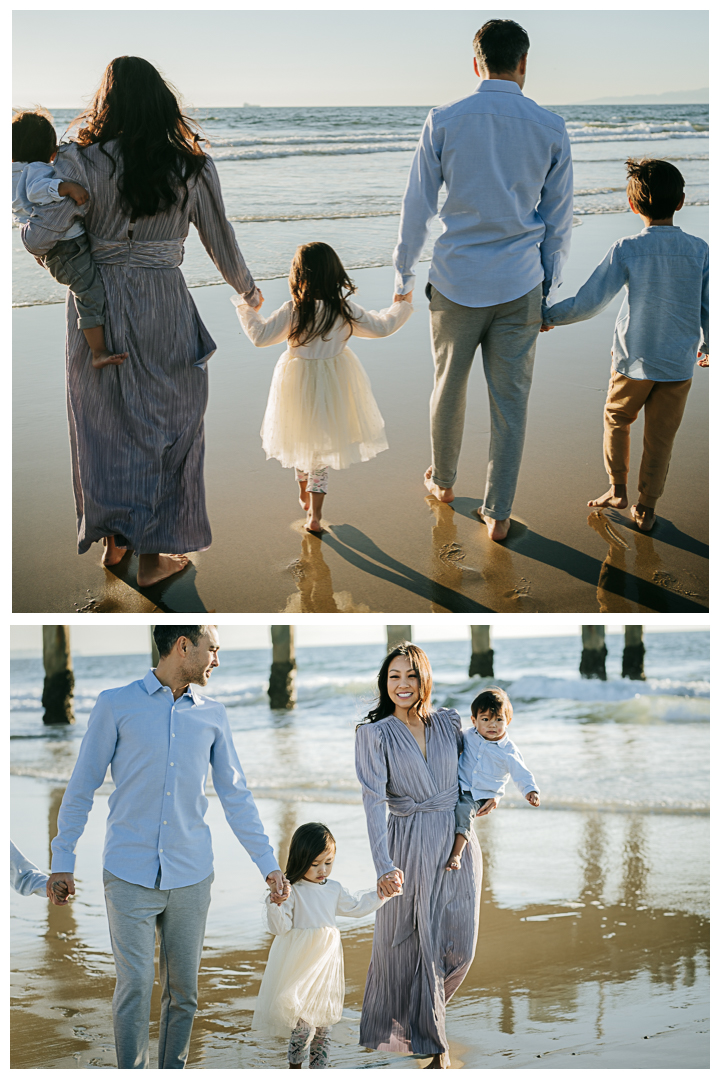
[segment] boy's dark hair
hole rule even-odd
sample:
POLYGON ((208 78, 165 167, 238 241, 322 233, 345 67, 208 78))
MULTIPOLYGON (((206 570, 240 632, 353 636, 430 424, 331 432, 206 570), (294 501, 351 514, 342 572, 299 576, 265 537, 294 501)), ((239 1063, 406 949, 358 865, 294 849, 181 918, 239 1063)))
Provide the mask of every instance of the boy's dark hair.
POLYGON ((514 72, 523 57, 529 51, 530 41, 525 30, 517 23, 509 19, 491 19, 478 30, 473 41, 473 45, 479 66, 490 72, 497 74, 514 72))
POLYGON ((507 693, 499 687, 490 687, 481 692, 473 701, 471 707, 471 714, 474 719, 480 713, 487 712, 505 719, 507 721, 511 720, 513 715, 513 708, 507 693))
POLYGON ((640 213, 654 220, 660 220, 671 217, 677 209, 684 192, 684 178, 678 169, 668 161, 657 159, 643 159, 639 161, 628 159, 626 163, 628 181, 627 190, 628 197, 640 213))
POLYGON ((161 658, 168 656, 179 637, 183 636, 188 638, 196 647, 200 639, 209 629, 209 625, 191 626, 156 625, 153 630, 153 636, 161 658))
POLYGON ((42 110, 22 111, 15 114, 12 120, 12 160, 16 162, 43 162, 48 163, 57 149, 57 138, 50 114, 42 110))
POLYGON ((314 860, 329 848, 336 848, 336 842, 330 830, 323 823, 311 822, 301 826, 296 830, 291 839, 286 869, 286 876, 292 885, 301 880, 310 868, 314 860))

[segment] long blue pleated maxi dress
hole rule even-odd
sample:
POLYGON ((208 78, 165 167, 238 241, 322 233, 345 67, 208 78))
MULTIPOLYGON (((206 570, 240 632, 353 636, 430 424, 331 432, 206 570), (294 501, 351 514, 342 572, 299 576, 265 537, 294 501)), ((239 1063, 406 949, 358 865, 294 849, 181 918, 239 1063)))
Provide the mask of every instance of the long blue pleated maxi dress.
POLYGON ((207 547, 212 542, 203 486, 204 418, 208 394, 206 363, 217 347, 197 312, 180 267, 190 223, 194 224, 207 251, 223 278, 252 303, 256 287, 237 245, 234 230, 226 218, 216 168, 209 157, 199 175, 189 182, 188 198, 151 217, 139 217, 129 237, 130 215, 122 207, 117 182, 122 169, 115 140, 106 143, 103 154, 98 144, 82 149, 73 144, 62 148, 54 164, 59 178, 78 182, 90 192, 90 201, 80 208, 69 198, 36 210, 22 230, 24 245, 34 254, 46 254, 77 216, 83 216, 92 252, 106 291, 106 342, 113 351, 130 353, 124 364, 94 370, 85 338, 79 328, 73 295, 68 292, 66 348, 67 401, 79 554, 106 535, 115 536, 118 543, 139 553, 188 552, 207 547))
POLYGON ((369 1048, 430 1055, 446 1051, 445 1005, 461 984, 473 960, 477 939, 483 857, 474 834, 465 851, 461 871, 445 871, 455 834, 454 809, 458 794, 458 761, 462 748, 461 718, 455 710, 433 712, 426 734, 426 761, 414 737, 402 722, 393 716, 360 726, 356 734, 356 771, 361 784, 372 853, 378 877, 397 867, 405 872, 403 894, 390 900, 376 914, 371 962, 366 981, 360 1028, 360 1044, 369 1048))

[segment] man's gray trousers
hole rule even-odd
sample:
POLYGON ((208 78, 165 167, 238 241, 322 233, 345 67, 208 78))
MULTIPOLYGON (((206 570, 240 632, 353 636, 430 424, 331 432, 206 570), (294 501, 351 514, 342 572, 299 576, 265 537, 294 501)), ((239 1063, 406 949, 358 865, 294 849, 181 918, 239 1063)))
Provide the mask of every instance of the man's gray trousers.
POLYGON ((491 433, 485 494, 481 514, 501 521, 510 517, 521 462, 525 433, 528 398, 531 386, 537 336, 541 323, 542 284, 538 284, 534 289, 516 300, 487 307, 466 307, 449 300, 430 285, 428 289, 435 374, 435 383, 431 401, 432 479, 441 487, 450 488, 455 483, 464 427, 468 378, 476 351, 480 346, 490 405, 491 433))
POLYGON ((127 882, 104 870, 103 875, 107 910, 117 978, 112 1007, 118 1069, 149 1069, 149 1026, 151 997, 155 974, 154 957, 156 933, 159 946, 159 968, 161 988, 161 1011, 159 1028, 158 1069, 184 1068, 188 1057, 192 1025, 197 1005, 197 984, 213 875, 194 885, 168 890, 149 888, 127 882))

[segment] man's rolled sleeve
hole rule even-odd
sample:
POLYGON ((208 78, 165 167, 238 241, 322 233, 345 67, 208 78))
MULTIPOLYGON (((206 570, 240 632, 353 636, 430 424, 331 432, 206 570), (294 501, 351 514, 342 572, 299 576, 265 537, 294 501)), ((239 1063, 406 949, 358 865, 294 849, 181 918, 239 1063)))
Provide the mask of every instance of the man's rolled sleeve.
POLYGON ((561 148, 558 155, 546 177, 537 210, 545 225, 545 236, 540 245, 540 254, 544 272, 543 295, 549 297, 554 294, 562 283, 562 271, 569 254, 572 230, 573 212, 573 171, 569 137, 564 130, 561 148))
POLYGON ((248 788, 244 774, 232 740, 232 735, 224 708, 219 732, 211 748, 210 761, 213 771, 213 785, 222 805, 227 821, 236 837, 248 853, 264 878, 270 873, 280 869, 269 840, 265 833, 252 795, 248 788))
POLYGON ((76 845, 84 829, 93 803, 94 793, 103 782, 115 751, 117 740, 117 727, 108 694, 101 693, 89 718, 87 731, 82 741, 77 760, 63 798, 58 817, 58 834, 52 841, 52 873, 61 872, 74 873, 76 845))
POLYGON ((393 256, 393 263, 396 271, 395 292, 399 295, 404 295, 413 290, 415 282, 414 268, 421 255, 427 238, 429 226, 438 209, 438 196, 443 180, 440 155, 433 142, 432 113, 430 113, 425 123, 411 166, 407 185, 402 204, 398 241, 393 256))

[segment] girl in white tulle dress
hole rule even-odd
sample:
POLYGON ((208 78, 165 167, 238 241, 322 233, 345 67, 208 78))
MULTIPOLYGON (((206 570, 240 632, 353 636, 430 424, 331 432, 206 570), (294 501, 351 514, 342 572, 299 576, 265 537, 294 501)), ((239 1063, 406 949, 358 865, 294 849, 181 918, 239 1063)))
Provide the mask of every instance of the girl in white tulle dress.
POLYGON ((327 489, 328 469, 345 469, 354 463, 369 460, 387 448, 384 424, 362 364, 347 344, 351 336, 372 338, 389 336, 405 324, 412 312, 411 293, 380 312, 366 311, 348 297, 356 291, 335 251, 325 243, 317 242, 299 246, 294 257, 289 278, 291 299, 265 319, 258 314, 261 304, 253 310, 239 295, 232 298, 246 335, 260 348, 286 341, 288 346, 275 367, 261 434, 266 457, 278 459, 284 467, 294 467, 300 490, 300 502, 307 515, 305 529, 320 532, 322 507, 327 489))
POLYGON ((341 1019, 345 992, 343 954, 336 916, 360 918, 378 909, 386 901, 378 897, 376 887, 356 895, 351 894, 336 881, 328 880, 335 856, 335 840, 327 827, 319 823, 308 823, 297 829, 291 840, 286 872, 292 888, 289 898, 279 905, 266 898, 269 928, 276 936, 271 947, 251 1027, 265 1034, 289 1036, 288 1060, 291 1068, 299 1068, 310 1050, 310 1068, 326 1068, 330 1028, 341 1019))

